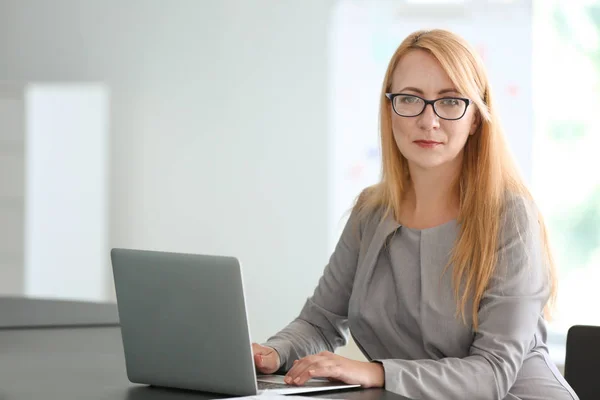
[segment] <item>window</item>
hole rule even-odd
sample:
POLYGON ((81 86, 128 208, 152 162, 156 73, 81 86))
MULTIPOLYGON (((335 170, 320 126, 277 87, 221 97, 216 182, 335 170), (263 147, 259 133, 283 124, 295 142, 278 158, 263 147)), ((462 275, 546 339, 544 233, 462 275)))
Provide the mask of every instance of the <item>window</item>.
POLYGON ((533 24, 533 98, 534 120, 533 182, 532 189, 545 216, 559 273, 559 297, 554 321, 550 324, 555 343, 562 343, 569 327, 576 324, 589 324, 600 325, 600 313, 596 307, 600 302, 600 180, 600 128, 598 122, 600 103, 600 1, 559 2, 538 0, 534 3, 533 24))
POLYGON ((0 202, 0 294, 23 295, 30 297, 57 298, 77 300, 102 301, 108 299, 108 216, 108 127, 110 93, 106 85, 93 83, 46 84, 38 83, 24 84, 4 83, 0 88, 0 202))

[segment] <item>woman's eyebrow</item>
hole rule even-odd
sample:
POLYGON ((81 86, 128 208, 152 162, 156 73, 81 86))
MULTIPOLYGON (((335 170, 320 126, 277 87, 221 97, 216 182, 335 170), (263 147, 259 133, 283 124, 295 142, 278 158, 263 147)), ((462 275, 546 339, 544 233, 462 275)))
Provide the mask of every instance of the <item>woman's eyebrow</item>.
MULTIPOLYGON (((422 95, 424 94, 423 90, 413 87, 406 87, 399 91, 401 92, 408 91, 412 91, 422 95)), ((454 88, 447 88, 439 91, 438 94, 440 95, 448 93, 453 93, 460 94, 460 92, 454 88)))

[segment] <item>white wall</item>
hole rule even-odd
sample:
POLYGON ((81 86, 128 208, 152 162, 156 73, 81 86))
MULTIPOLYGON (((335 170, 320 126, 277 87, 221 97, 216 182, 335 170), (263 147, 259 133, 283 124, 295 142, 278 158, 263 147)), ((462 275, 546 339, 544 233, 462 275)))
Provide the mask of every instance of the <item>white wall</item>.
POLYGON ((293 318, 314 286, 327 259, 327 114, 326 105, 327 56, 326 39, 331 2, 324 1, 182 1, 165 3, 157 0, 103 1, 56 0, 50 3, 32 0, 3 0, 0 4, 0 80, 27 82, 105 82, 111 91, 111 176, 110 245, 169 250, 237 254, 244 261, 251 325, 255 340, 262 340, 293 318))

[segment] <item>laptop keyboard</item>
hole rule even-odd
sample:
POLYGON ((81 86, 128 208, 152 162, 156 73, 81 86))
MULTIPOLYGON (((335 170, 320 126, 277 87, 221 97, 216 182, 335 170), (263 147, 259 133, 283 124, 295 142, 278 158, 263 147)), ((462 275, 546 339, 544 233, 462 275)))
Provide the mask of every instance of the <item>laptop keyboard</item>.
MULTIPOLYGON (((281 389, 287 389, 300 388, 299 386, 268 382, 258 381, 258 390, 281 389)), ((326 387, 335 386, 336 384, 332 382, 328 381, 310 381, 312 382, 307 382, 302 386, 307 387, 326 387)), ((343 382, 338 384, 343 385, 343 382)))
POLYGON ((259 390, 280 389, 291 388, 291 386, 289 385, 277 383, 266 382, 258 381, 258 388, 259 390))

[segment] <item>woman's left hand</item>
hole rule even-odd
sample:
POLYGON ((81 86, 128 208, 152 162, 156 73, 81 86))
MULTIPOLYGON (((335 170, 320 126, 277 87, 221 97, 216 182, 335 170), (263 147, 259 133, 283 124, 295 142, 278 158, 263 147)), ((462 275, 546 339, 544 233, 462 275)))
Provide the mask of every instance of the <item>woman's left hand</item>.
POLYGON ((302 385, 308 380, 312 378, 327 378, 334 381, 341 381, 348 384, 358 384, 365 388, 380 387, 384 387, 384 370, 381 363, 354 361, 327 351, 314 355, 305 357, 299 360, 294 361, 293 367, 289 370, 284 379, 287 384, 298 385, 302 385))

